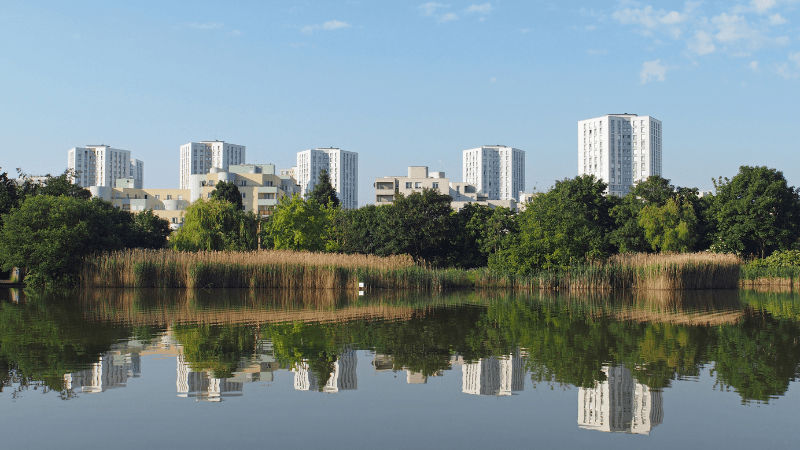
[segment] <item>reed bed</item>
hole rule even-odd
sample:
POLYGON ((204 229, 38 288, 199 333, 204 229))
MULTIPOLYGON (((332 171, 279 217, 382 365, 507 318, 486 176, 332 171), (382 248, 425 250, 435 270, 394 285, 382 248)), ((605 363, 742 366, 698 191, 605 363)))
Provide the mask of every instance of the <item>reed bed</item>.
POLYGON ((740 281, 740 287, 750 289, 765 291, 773 291, 792 292, 800 288, 800 267, 796 266, 776 267, 761 267, 751 262, 742 266, 740 281))
POLYGON ((695 253, 693 254, 619 254, 601 263, 574 266, 561 269, 541 271, 530 275, 500 274, 485 270, 475 271, 475 287, 480 288, 496 288, 532 290, 680 290, 717 289, 734 289, 738 287, 741 261, 737 256, 708 253, 695 253))
POLYGON ((358 289, 358 282, 366 283, 366 289, 409 289, 435 291, 473 286, 467 272, 456 270, 430 270, 415 265, 408 255, 384 257, 284 251, 232 252, 204 252, 190 253, 167 250, 142 250, 138 249, 95 255, 85 260, 80 272, 79 283, 85 287, 117 288, 122 287, 147 288, 269 288, 286 289, 358 289))

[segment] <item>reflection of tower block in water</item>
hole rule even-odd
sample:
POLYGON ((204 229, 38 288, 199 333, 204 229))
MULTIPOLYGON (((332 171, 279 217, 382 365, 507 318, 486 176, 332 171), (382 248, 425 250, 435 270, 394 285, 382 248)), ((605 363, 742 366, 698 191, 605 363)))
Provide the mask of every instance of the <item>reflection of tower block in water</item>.
POLYGON ((185 398, 193 397, 198 401, 212 401, 217 402, 221 401, 223 397, 242 396, 243 386, 241 382, 230 381, 223 378, 212 378, 208 372, 197 372, 193 371, 186 362, 183 355, 179 355, 177 359, 177 386, 178 396, 185 398))
MULTIPOLYGON (((338 355, 336 360, 333 365, 333 370, 326 384, 323 388, 323 392, 335 393, 341 390, 357 390, 357 356, 355 351, 351 350, 347 350, 338 355)), ((302 362, 291 370, 295 371, 294 388, 298 390, 316 391, 319 390, 319 383, 316 375, 310 370, 309 366, 306 362, 302 362)))
POLYGON ((462 392, 477 395, 492 395, 505 396, 524 389, 524 359, 517 354, 500 357, 483 358, 475 362, 462 364, 462 392))
POLYGON ((578 421, 579 427, 607 432, 620 432, 640 434, 648 434, 651 429, 662 422, 663 416, 663 409, 661 392, 654 392, 648 387, 636 382, 627 368, 623 367, 610 367, 606 366, 603 370, 607 377, 606 381, 599 383, 592 389, 580 388, 579 395, 579 412, 578 421))
POLYGON ((392 356, 385 355, 375 354, 372 364, 374 367, 376 372, 389 371, 394 369, 394 364, 392 356))
POLYGON ((139 376, 139 355, 124 355, 106 352, 91 367, 81 371, 64 375, 64 383, 67 390, 80 390, 85 393, 96 393, 115 388, 125 387, 129 377, 139 376))

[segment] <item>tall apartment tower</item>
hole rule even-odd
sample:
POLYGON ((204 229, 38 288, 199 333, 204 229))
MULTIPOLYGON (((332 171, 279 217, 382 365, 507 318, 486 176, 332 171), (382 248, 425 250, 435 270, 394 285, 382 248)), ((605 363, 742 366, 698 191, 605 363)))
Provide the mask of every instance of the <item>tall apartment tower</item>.
POLYGON ((116 149, 106 145, 88 145, 84 147, 76 147, 68 150, 68 168, 75 173, 73 181, 82 187, 98 186, 115 188, 116 179, 132 178, 134 182, 134 188, 142 189, 144 164, 141 160, 131 159, 131 151, 116 149))
POLYGON ((340 201, 340 207, 354 209, 358 208, 358 153, 331 147, 306 150, 297 153, 297 164, 295 168, 295 177, 300 187, 303 198, 313 190, 317 183, 320 171, 324 168, 328 172, 333 186, 340 201))
POLYGON ((650 176, 662 174, 662 122, 652 117, 627 114, 612 114, 578 122, 578 167, 580 175, 593 175, 609 184, 608 193, 619 196, 627 195, 634 184, 645 180, 650 176))
POLYGON ((246 146, 233 144, 222 141, 201 141, 199 142, 192 142, 185 144, 180 147, 180 189, 190 189, 189 182, 191 175, 210 173, 211 168, 217 168, 227 172, 229 165, 244 164, 245 160, 246 146))
POLYGON ((476 187, 478 192, 487 195, 489 200, 517 200, 519 192, 524 191, 525 181, 525 151, 500 145, 495 146, 484 146, 463 151, 463 181, 476 187))

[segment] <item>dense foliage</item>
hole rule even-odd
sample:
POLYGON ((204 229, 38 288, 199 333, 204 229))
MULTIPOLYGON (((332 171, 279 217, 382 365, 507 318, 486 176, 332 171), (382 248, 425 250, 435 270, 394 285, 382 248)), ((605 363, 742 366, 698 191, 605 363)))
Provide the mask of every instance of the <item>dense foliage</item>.
POLYGON ((201 198, 196 201, 186 209, 183 226, 175 232, 170 242, 173 249, 185 251, 214 250, 237 251, 256 250, 258 243, 258 219, 253 213, 245 211, 228 201, 215 199, 205 200, 201 198))
POLYGON ((224 181, 219 181, 211 193, 211 198, 217 200, 226 201, 235 205, 237 209, 243 209, 243 203, 241 194, 238 188, 233 181, 228 182, 224 181))
POLYGON ((319 174, 317 183, 309 194, 309 198, 314 200, 321 205, 328 207, 339 207, 340 201, 331 182, 330 176, 326 169, 322 169, 319 174))

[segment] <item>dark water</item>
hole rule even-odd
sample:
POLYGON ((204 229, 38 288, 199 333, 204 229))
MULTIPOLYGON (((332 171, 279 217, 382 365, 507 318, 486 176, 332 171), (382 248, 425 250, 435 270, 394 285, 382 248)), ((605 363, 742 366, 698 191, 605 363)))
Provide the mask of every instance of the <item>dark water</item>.
POLYGON ((800 299, 797 294, 732 291, 630 295, 459 293, 440 296, 250 291, 91 291, 74 294, 26 295, 20 291, 0 290, 0 426, 3 448, 225 448, 229 447, 396 448, 797 448, 800 444, 800 388, 796 381, 800 367, 800 299))

